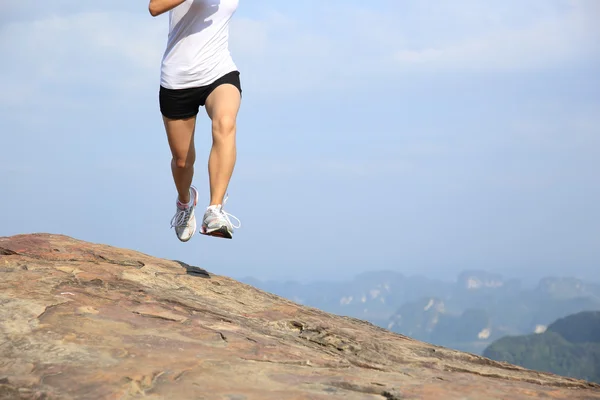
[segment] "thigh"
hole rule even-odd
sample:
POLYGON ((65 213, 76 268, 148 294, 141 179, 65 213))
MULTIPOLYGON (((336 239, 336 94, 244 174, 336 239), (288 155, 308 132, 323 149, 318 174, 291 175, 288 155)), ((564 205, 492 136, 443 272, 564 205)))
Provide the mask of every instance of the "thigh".
POLYGON ((169 144, 173 157, 179 160, 183 160, 187 159, 189 154, 194 151, 194 135, 196 120, 196 116, 180 119, 171 119, 163 116, 163 120, 169 144))
POLYGON ((224 83, 215 88, 206 99, 205 109, 210 119, 215 123, 226 121, 234 124, 241 104, 241 95, 239 89, 231 83, 224 83))

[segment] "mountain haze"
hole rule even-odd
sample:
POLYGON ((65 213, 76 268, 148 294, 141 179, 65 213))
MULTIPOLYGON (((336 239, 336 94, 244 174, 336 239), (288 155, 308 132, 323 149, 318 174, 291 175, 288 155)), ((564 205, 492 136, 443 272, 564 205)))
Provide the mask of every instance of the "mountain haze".
POLYGON ((468 270, 459 274, 454 282, 450 282, 418 276, 409 276, 393 271, 366 272, 346 282, 318 282, 301 284, 296 282, 259 281, 249 277, 243 281, 270 292, 303 304, 319 308, 332 313, 360 318, 393 331, 435 344, 479 354, 495 340, 507 335, 518 335, 544 331, 548 325, 557 319, 580 311, 600 309, 600 285, 569 277, 543 277, 532 287, 525 286, 519 279, 508 279, 499 274, 478 270, 468 270))

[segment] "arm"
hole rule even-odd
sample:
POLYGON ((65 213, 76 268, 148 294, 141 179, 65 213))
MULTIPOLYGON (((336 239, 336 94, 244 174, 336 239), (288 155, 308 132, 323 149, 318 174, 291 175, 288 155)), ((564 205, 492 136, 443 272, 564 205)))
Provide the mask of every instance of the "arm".
POLYGON ((152 16, 155 17, 159 15, 172 9, 181 4, 187 0, 150 0, 149 5, 149 11, 152 16))

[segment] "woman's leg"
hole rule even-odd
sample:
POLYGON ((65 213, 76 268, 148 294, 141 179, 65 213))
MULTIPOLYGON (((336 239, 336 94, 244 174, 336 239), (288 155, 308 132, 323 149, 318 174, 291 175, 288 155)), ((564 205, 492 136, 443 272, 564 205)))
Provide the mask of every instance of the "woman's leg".
POLYGON ((203 218, 201 233, 208 235, 231 239, 233 235, 233 229, 240 227, 232 224, 229 218, 234 216, 223 211, 224 199, 233 171, 236 160, 236 121, 241 99, 240 91, 234 85, 228 83, 219 85, 208 97, 205 106, 208 115, 212 122, 212 146, 208 163, 211 199, 203 218))
POLYGON ((179 197, 180 202, 186 204, 190 202, 190 185, 191 187, 194 171, 194 166, 196 155, 194 141, 194 136, 196 116, 184 119, 170 119, 163 116, 163 119, 172 156, 171 164, 171 168, 174 181, 179 197))
POLYGON ((178 200, 176 203, 176 211, 171 221, 171 226, 175 228, 176 234, 180 241, 187 242, 195 234, 197 225, 195 215, 195 209, 198 199, 198 194, 196 189, 192 185, 194 170, 195 155, 194 134, 196 116, 183 119, 170 119, 163 116, 164 123, 170 148, 172 153, 171 168, 174 181, 178 194, 178 200))
POLYGON ((206 101, 205 107, 208 115, 212 122, 212 147, 210 153, 208 167, 209 171, 210 191, 210 205, 222 205, 234 168, 236 160, 236 120, 241 101, 241 95, 237 87, 231 84, 222 84, 212 91, 206 101))

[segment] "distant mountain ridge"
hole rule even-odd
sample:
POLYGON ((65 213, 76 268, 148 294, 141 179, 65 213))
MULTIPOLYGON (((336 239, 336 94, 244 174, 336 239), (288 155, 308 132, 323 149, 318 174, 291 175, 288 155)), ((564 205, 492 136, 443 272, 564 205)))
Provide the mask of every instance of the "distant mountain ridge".
POLYGON ((548 326, 547 330, 539 334, 534 334, 518 336, 507 336, 492 343, 483 353, 485 357, 499 361, 504 361, 527 368, 600 383, 600 311, 584 311, 559 319, 548 326))
POLYGON ((573 277, 542 277, 534 287, 526 287, 519 279, 506 279, 500 274, 477 270, 467 270, 460 273, 454 282, 445 281, 418 276, 408 276, 395 271, 365 272, 346 282, 318 282, 310 283, 262 281, 250 278, 242 279, 242 281, 302 304, 316 307, 332 313, 363 319, 382 327, 432 343, 478 354, 495 340, 507 335, 519 335, 545 331, 550 323, 562 317, 586 310, 600 309, 600 284, 585 282, 573 277))

